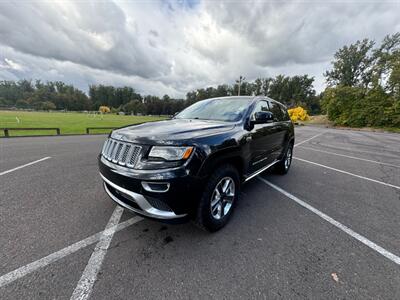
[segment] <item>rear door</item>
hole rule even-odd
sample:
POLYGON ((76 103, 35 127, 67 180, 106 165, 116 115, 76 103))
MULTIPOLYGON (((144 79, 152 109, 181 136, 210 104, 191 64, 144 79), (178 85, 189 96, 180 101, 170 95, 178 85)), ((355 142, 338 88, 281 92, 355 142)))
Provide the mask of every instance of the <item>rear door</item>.
POLYGON ((271 156, 274 160, 278 158, 282 152, 285 146, 285 141, 286 135, 288 131, 287 117, 285 113, 285 108, 281 104, 271 100, 268 100, 269 107, 274 117, 273 127, 273 131, 271 139, 273 144, 273 150, 271 156))

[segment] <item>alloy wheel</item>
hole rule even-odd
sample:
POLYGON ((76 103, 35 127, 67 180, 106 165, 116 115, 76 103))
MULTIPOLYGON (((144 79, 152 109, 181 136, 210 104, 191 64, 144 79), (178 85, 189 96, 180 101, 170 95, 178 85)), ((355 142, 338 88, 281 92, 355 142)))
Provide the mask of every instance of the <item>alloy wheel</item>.
POLYGON ((292 148, 290 145, 289 147, 286 154, 285 161, 284 166, 285 164, 285 170, 288 170, 290 166, 292 159, 292 148))
POLYGON ((214 190, 212 195, 210 204, 211 214, 214 218, 218 220, 222 218, 229 213, 233 203, 235 195, 235 184, 234 180, 230 177, 223 177, 216 186, 214 190))

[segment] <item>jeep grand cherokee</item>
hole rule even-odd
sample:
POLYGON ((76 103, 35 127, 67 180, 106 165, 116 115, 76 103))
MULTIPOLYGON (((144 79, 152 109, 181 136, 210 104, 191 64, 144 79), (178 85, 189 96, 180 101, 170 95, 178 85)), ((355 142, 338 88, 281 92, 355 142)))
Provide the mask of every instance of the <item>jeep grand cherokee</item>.
POLYGON ((237 202, 241 184, 249 180, 265 170, 273 166, 275 171, 281 174, 288 173, 291 163, 294 141, 294 128, 286 109, 282 104, 266 97, 249 97, 239 96, 207 99, 189 106, 170 120, 134 125, 114 130, 105 142, 99 157, 100 174, 104 182, 105 191, 116 203, 129 210, 150 218, 166 221, 194 220, 197 225, 209 231, 215 231, 223 227, 231 216, 237 202))

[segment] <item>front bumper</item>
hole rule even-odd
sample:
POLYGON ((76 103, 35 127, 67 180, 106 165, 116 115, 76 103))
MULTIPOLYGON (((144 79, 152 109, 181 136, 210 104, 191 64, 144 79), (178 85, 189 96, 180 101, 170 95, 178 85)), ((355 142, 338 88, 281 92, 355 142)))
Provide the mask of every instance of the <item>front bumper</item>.
POLYGON ((109 162, 99 156, 99 164, 100 174, 103 180, 104 188, 109 197, 122 207, 144 216, 160 220, 185 220, 197 205, 197 200, 201 190, 202 181, 195 177, 190 175, 190 170, 185 167, 167 170, 135 170, 116 165, 109 162), (151 192, 146 190, 143 186, 142 182, 161 183, 169 185, 166 191, 151 192))
POLYGON ((100 173, 101 176, 104 182, 104 188, 107 193, 110 197, 114 201, 121 206, 136 213, 149 217, 159 219, 174 219, 183 218, 187 216, 187 214, 176 214, 172 211, 158 209, 152 206, 146 197, 141 194, 130 191, 119 186, 113 183, 106 178, 100 173))

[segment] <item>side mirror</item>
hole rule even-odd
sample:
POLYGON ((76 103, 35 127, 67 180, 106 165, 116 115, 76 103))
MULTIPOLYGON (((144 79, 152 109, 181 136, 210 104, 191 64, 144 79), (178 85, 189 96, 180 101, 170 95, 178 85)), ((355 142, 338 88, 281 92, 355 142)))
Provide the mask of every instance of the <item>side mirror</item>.
POLYGON ((255 118, 256 119, 251 122, 254 124, 263 124, 268 123, 273 121, 273 114, 270 112, 266 112, 262 111, 260 112, 256 112, 254 116, 255 118))

